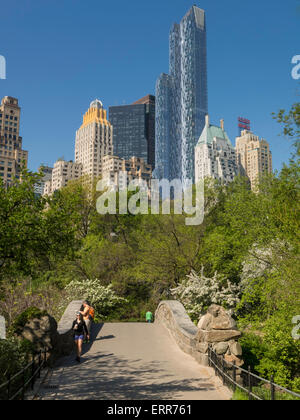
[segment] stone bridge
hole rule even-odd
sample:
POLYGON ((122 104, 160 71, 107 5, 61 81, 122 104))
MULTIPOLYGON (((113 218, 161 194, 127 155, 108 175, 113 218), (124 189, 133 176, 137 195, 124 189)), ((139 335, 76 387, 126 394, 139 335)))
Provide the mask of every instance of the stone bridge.
POLYGON ((229 349, 239 350, 236 340, 240 334, 236 329, 233 320, 227 315, 223 309, 214 305, 200 321, 198 328, 193 324, 182 305, 176 301, 162 301, 156 311, 154 323, 109 323, 93 325, 91 343, 84 346, 81 364, 76 363, 73 348, 73 340, 70 328, 74 319, 74 314, 81 306, 81 300, 70 304, 58 325, 60 348, 64 354, 50 371, 38 391, 38 398, 44 400, 85 400, 89 399, 106 400, 222 400, 230 399, 232 394, 216 377, 213 370, 207 366, 207 350, 209 342, 221 354, 238 359, 229 349))

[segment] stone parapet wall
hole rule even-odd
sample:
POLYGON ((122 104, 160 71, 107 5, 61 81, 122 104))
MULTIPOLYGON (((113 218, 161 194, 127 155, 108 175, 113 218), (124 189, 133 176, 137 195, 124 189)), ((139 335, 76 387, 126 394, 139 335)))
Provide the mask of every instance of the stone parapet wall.
POLYGON ((239 367, 243 364, 241 357, 242 354, 240 345, 237 341, 241 334, 237 329, 235 322, 222 306, 212 305, 208 310, 207 314, 201 317, 198 326, 195 326, 187 314, 185 309, 181 303, 177 301, 164 301, 159 304, 155 314, 155 322, 163 324, 171 333, 179 347, 186 353, 192 356, 200 365, 208 366, 208 347, 211 346, 218 355, 223 355, 228 362, 235 362, 239 367))
POLYGON ((208 365, 208 357, 202 353, 201 354, 197 348, 197 340, 198 328, 193 323, 187 314, 185 309, 181 303, 177 301, 162 301, 157 308, 155 315, 155 322, 163 324, 168 329, 178 345, 181 349, 181 350, 195 358, 201 365, 208 365))

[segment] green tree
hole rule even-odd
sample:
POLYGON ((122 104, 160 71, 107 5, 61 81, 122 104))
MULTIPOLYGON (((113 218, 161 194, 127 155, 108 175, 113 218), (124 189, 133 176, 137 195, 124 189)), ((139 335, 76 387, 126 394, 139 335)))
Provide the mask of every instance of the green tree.
POLYGON ((283 134, 289 138, 293 139, 293 143, 299 155, 300 149, 300 102, 296 102, 291 108, 288 112, 282 109, 277 113, 273 113, 273 118, 283 126, 283 134))
POLYGON ((6 189, 0 181, 0 280, 5 274, 19 271, 27 274, 31 272, 31 261, 28 257, 38 251, 39 246, 40 230, 45 201, 41 198, 36 197, 34 190, 34 185, 39 179, 39 175, 31 173, 27 171, 22 171, 21 181, 15 180, 10 187, 6 189))

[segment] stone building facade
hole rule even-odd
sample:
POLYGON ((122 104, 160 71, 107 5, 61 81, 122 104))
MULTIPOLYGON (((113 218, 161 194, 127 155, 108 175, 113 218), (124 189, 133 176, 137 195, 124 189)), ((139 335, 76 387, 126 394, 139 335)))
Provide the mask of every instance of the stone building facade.
POLYGON ((18 103, 18 99, 7 96, 2 99, 0 107, 0 176, 5 186, 9 186, 12 182, 14 178, 19 179, 20 177, 22 168, 27 168, 28 156, 28 152, 22 149, 22 138, 19 134, 20 130, 20 119, 21 109, 18 103))
POLYGON ((75 164, 82 164, 82 175, 88 175, 92 180, 100 178, 102 175, 102 158, 107 155, 113 155, 113 128, 110 122, 108 121, 106 112, 101 101, 96 100, 91 103, 89 108, 83 118, 83 123, 76 133, 75 146, 75 164))
POLYGON ((238 173, 238 168, 236 162, 236 153, 224 128, 224 122, 222 119, 219 127, 210 124, 209 117, 207 114, 205 127, 201 135, 195 150, 195 182, 197 183, 207 177, 217 179, 226 184, 231 183, 238 173))
POLYGON ((241 174, 249 178, 252 190, 255 190, 260 176, 267 173, 272 173, 272 154, 270 150, 269 144, 265 139, 261 139, 249 131, 245 130, 241 132, 241 137, 236 137, 236 157, 237 165, 239 166, 241 174))
POLYGON ((51 180, 45 182, 44 191, 44 195, 50 195, 54 192, 66 186, 69 181, 72 180, 79 179, 82 175, 82 166, 80 163, 76 163, 72 161, 66 161, 60 158, 54 165, 51 180))
POLYGON ((102 178, 121 190, 127 188, 130 181, 135 180, 142 180, 146 182, 149 187, 151 182, 152 174, 152 166, 144 161, 144 159, 136 157, 133 157, 127 160, 120 158, 116 156, 105 156, 102 163, 103 167, 102 178), (126 177, 123 175, 126 174, 126 177))

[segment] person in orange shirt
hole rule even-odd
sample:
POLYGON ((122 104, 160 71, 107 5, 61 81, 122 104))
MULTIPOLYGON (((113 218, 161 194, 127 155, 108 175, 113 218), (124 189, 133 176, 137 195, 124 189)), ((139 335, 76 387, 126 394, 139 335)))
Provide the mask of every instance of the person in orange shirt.
POLYGON ((85 341, 89 341, 91 325, 91 320, 89 315, 90 307, 89 303, 88 301, 84 301, 83 304, 83 310, 79 312, 82 314, 82 315, 85 322, 87 328, 88 334, 86 334, 85 341))

